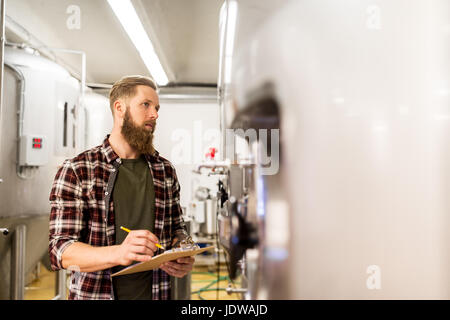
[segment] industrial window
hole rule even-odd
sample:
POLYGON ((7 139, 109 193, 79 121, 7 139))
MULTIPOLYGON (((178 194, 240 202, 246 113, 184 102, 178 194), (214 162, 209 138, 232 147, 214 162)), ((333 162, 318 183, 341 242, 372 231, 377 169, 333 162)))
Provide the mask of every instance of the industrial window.
POLYGON ((67 131, 68 113, 68 104, 66 101, 64 105, 64 110, 63 133, 63 147, 67 147, 67 131))

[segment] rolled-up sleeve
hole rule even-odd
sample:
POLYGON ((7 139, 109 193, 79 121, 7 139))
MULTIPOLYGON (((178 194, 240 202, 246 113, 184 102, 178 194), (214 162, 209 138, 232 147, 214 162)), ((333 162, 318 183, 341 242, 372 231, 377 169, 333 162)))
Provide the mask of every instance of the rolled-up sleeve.
POLYGON ((83 210, 82 191, 81 184, 76 174, 70 161, 66 160, 58 171, 55 177, 49 198, 51 206, 50 220, 49 225, 49 252, 52 270, 56 270, 63 269, 62 262, 62 255, 65 249, 73 243, 79 241, 81 232, 83 228, 83 210))

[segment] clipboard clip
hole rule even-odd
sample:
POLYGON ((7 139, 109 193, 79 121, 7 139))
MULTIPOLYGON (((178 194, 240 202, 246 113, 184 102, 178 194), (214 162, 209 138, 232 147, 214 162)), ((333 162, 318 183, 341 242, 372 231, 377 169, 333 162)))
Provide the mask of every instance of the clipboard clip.
POLYGON ((179 240, 176 244, 176 246, 171 250, 169 251, 185 251, 198 249, 200 248, 193 240, 191 236, 187 235, 183 240, 179 240))
POLYGON ((191 237, 190 236, 186 239, 181 240, 180 245, 181 250, 191 250, 198 249, 199 247, 198 245, 193 242, 191 237))

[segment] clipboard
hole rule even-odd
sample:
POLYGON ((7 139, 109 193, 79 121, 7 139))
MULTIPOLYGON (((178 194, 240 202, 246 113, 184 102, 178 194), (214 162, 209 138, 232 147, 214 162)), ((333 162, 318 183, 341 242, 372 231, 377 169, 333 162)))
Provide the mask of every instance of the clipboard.
POLYGON ((121 270, 121 271, 115 273, 111 275, 111 277, 129 274, 135 273, 157 269, 162 263, 173 260, 183 257, 193 256, 206 251, 210 250, 214 248, 214 246, 210 246, 202 248, 194 249, 180 250, 165 252, 159 255, 152 257, 152 259, 148 261, 144 262, 137 263, 121 270))

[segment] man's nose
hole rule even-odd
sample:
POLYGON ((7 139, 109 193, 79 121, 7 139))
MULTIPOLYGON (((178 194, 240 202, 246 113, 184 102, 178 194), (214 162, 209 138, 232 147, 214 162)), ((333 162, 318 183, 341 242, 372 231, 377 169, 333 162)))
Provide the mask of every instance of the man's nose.
POLYGON ((158 110, 157 112, 156 107, 151 107, 150 110, 150 117, 152 120, 156 120, 158 117, 158 110))

